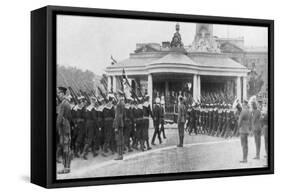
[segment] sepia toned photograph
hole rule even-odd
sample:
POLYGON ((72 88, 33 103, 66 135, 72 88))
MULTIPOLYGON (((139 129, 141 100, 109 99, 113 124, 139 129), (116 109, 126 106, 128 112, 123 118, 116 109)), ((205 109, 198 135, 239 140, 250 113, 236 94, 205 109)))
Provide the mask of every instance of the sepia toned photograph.
POLYGON ((57 15, 56 16, 56 127, 56 180, 162 174, 200 172, 240 169, 268 168, 268 83, 269 77, 268 28, 259 26, 234 25, 151 20, 69 15, 57 15))

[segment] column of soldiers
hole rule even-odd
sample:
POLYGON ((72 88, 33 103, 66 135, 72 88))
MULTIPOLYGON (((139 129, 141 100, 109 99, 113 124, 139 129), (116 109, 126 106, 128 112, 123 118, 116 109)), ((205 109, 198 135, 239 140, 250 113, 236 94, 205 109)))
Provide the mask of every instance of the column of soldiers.
POLYGON ((256 152, 254 159, 260 160, 261 135, 264 134, 265 150, 267 155, 268 137, 268 119, 266 106, 263 107, 262 100, 257 100, 256 96, 251 97, 249 101, 244 100, 242 104, 235 100, 234 104, 218 103, 213 104, 201 103, 194 103, 191 105, 184 103, 183 97, 179 96, 178 115, 178 121, 177 119, 178 126, 179 142, 178 147, 183 147, 184 129, 184 125, 186 124, 185 130, 191 135, 192 133, 199 134, 204 134, 214 136, 227 138, 240 136, 243 156, 241 163, 247 163, 248 155, 248 135, 253 134, 255 142, 256 152))
POLYGON ((190 136, 192 133, 196 134, 205 134, 213 136, 228 138, 234 136, 238 136, 238 117, 237 113, 233 108, 231 104, 218 103, 214 104, 196 103, 192 105, 186 105, 186 112, 187 122, 186 129, 190 136))
MULTIPOLYGON (((105 157, 117 153, 118 157, 115 160, 122 160, 124 152, 132 152, 134 149, 143 151, 152 149, 149 140, 149 117, 154 118, 149 102, 149 96, 135 98, 127 97, 121 90, 116 94, 109 94, 108 96, 98 97, 93 95, 89 96, 77 96, 68 94, 67 90, 71 90, 64 87, 59 87, 57 94, 57 135, 58 139, 57 144, 57 163, 63 162, 64 169, 58 173, 70 173, 70 162, 72 158, 82 158, 87 161, 90 152, 95 157, 100 154, 105 157), (63 161, 59 160, 61 157, 63 161)), ((154 113, 160 116, 158 120, 154 122, 158 124, 157 130, 160 134, 159 127, 163 118, 163 111, 162 109, 154 113)))

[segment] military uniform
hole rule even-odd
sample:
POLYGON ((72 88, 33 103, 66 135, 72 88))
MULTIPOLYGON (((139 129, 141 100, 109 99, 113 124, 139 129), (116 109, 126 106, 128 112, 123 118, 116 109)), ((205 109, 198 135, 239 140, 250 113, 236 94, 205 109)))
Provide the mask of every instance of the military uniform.
POLYGON ((64 98, 58 108, 57 122, 59 138, 59 146, 62 150, 63 155, 63 164, 64 168, 62 172, 59 173, 68 173, 70 172, 71 156, 71 151, 70 147, 71 143, 71 131, 70 126, 71 114, 71 110, 69 102, 65 99, 64 98))
POLYGON ((150 105, 147 100, 143 104, 143 133, 142 138, 143 136, 143 141, 147 143, 146 144, 148 150, 152 148, 150 147, 149 142, 149 116, 153 117, 150 105))
POLYGON ((256 155, 255 159, 259 159, 260 157, 261 138, 262 129, 261 126, 261 114, 260 110, 256 109, 255 108, 252 112, 251 125, 253 130, 255 142, 256 148, 256 155))
POLYGON ((124 133, 124 142, 125 146, 127 146, 129 152, 131 152, 132 151, 130 143, 130 138, 132 133, 133 127, 133 118, 132 120, 133 114, 133 110, 130 105, 131 104, 126 103, 125 106, 125 116, 124 133))
POLYGON ((98 144, 98 149, 103 149, 103 148, 105 141, 105 136, 104 123, 103 108, 104 108, 103 105, 99 105, 101 106, 98 106, 96 110, 97 110, 97 116, 98 132, 98 139, 97 146, 98 144))
POLYGON ((186 110, 184 105, 180 103, 178 106, 178 122, 177 120, 178 126, 179 138, 179 142, 178 147, 183 147, 184 137, 184 125, 186 121, 186 110))
POLYGON ((97 114, 97 112, 94 106, 95 105, 89 105, 85 110, 85 120, 86 118, 85 127, 85 143, 83 153, 84 151, 83 158, 86 159, 87 159, 87 155, 89 151, 90 146, 91 147, 93 155, 94 156, 98 155, 96 153, 98 129, 97 114))
POLYGON ((116 106, 115 112, 115 116, 114 120, 113 127, 115 130, 116 136, 115 134, 116 140, 117 149, 118 157, 115 159, 117 160, 121 160, 123 159, 124 141, 124 133, 123 135, 125 123, 125 105, 123 101, 119 101, 116 106))
POLYGON ((250 111, 246 107, 245 105, 241 112, 239 118, 238 124, 241 141, 241 144, 243 152, 243 160, 240 162, 247 162, 248 152, 248 137, 250 125, 250 116, 251 118, 250 111))
POLYGON ((85 131, 85 108, 77 105, 74 108, 75 113, 75 117, 74 121, 75 125, 74 133, 75 139, 75 146, 74 153, 77 158, 79 152, 82 153, 84 145, 85 131))
POLYGON ((161 111, 160 104, 156 104, 153 109, 153 118, 154 128, 154 132, 151 143, 153 145, 155 145, 155 141, 156 135, 157 135, 160 145, 162 142, 161 138, 160 133, 159 127, 161 119, 161 111))
POLYGON ((211 135, 212 131, 212 125, 213 117, 212 119, 213 115, 213 110, 210 106, 208 113, 208 134, 211 135))
POLYGON ((160 136, 162 132, 163 135, 163 138, 166 139, 165 131, 164 124, 164 106, 161 105, 160 107, 161 109, 161 114, 160 119, 161 117, 160 126, 160 136))
POLYGON ((104 125, 104 133, 105 137, 104 148, 104 152, 106 153, 108 152, 108 148, 110 148, 111 152, 113 152, 114 153, 116 149, 115 144, 116 144, 115 141, 114 132, 113 123, 115 115, 115 112, 114 107, 112 104, 108 103, 108 105, 107 103, 103 109, 104 125))
POLYGON ((136 130, 136 134, 137 144, 140 144, 140 148, 143 152, 144 150, 144 144, 142 135, 143 125, 143 109, 142 104, 138 104, 138 105, 135 110, 135 120, 136 130))

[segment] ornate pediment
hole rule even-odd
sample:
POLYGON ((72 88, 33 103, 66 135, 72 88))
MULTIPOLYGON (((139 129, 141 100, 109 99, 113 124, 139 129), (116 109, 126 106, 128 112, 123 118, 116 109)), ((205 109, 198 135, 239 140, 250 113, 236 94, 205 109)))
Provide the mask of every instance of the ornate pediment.
POLYGON ((229 42, 224 42, 226 43, 222 43, 220 46, 221 51, 224 53, 235 53, 240 52, 238 53, 244 52, 244 50, 236 45, 229 42))
POLYGON ((139 48, 138 47, 135 51, 135 53, 148 52, 155 52, 161 50, 156 48, 152 45, 148 44, 145 44, 143 45, 139 48))

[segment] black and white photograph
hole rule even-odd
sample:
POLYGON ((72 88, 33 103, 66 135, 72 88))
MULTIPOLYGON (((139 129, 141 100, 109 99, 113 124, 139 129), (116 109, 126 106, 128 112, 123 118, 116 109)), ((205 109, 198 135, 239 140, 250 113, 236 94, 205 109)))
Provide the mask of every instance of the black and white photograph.
POLYGON ((143 175, 200 172, 241 169, 268 168, 268 82, 269 78, 268 27, 255 26, 175 21, 167 21, 71 15, 57 14, 56 19, 56 136, 56 180, 143 175))

